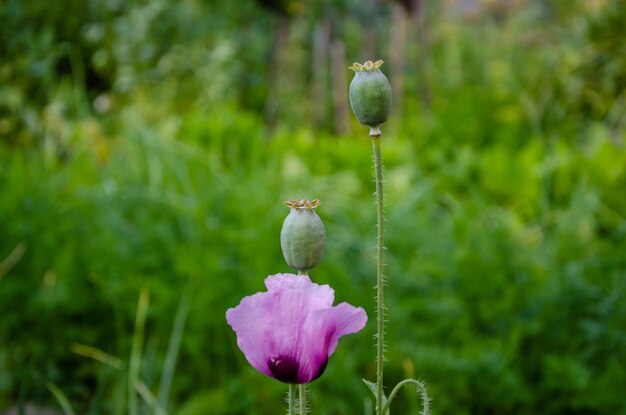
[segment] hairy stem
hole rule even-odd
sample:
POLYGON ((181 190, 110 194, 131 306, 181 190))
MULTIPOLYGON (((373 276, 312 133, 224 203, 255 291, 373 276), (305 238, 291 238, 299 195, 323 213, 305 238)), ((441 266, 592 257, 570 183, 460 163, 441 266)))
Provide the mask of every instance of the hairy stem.
POLYGON ((288 415, 296 415, 295 409, 296 399, 296 385, 294 384, 289 384, 288 399, 288 415))
POLYGON ((424 383, 418 380, 412 379, 405 379, 396 385, 396 386, 389 395, 387 403, 383 409, 386 414, 389 410, 391 403, 400 389, 408 384, 412 384, 417 387, 417 391, 420 395, 422 400, 422 415, 430 415, 430 399, 428 395, 426 387, 424 383))
MULTIPOLYGON (((299 407, 300 411, 299 411, 301 415, 305 415, 307 412, 306 386, 305 384, 300 384, 299 387, 299 407)), ((308 270, 304 271, 302 270, 298 270, 298 275, 304 275, 308 276, 308 270)))
POLYGON ((373 148, 375 172, 376 194, 377 218, 377 256, 376 260, 377 274, 377 282, 376 286, 377 290, 377 380, 377 391, 376 414, 383 415, 383 382, 384 338, 384 278, 383 274, 384 226, 383 183, 382 174, 383 167, 382 162, 380 139, 380 130, 377 135, 371 135, 373 148))
POLYGON ((300 415, 304 415, 307 414, 307 405, 306 388, 306 384, 300 384, 299 387, 299 398, 300 400, 299 405, 300 411, 300 415))

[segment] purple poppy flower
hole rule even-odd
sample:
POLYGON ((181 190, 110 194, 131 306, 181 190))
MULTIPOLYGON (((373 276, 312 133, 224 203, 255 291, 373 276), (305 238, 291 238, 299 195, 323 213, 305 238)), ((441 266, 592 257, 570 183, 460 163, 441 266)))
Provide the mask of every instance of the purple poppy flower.
POLYGON ((365 326, 367 316, 364 310, 344 302, 333 307, 334 291, 330 286, 312 283, 308 276, 289 274, 276 274, 266 278, 265 283, 268 290, 243 298, 238 306, 227 311, 226 319, 237 335, 237 343, 251 365, 260 372, 285 383, 296 384, 308 383, 318 378, 324 372, 328 359, 336 349, 340 337, 357 332, 365 326))

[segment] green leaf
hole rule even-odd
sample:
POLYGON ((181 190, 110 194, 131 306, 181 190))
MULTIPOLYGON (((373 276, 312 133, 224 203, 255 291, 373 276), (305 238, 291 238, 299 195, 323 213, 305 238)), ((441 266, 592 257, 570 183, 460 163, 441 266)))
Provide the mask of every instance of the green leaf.
MULTIPOLYGON (((366 380, 362 379, 363 381, 374 396, 375 400, 377 399, 377 395, 378 389, 377 384, 366 380)), ((381 406, 385 407, 387 403, 387 398, 383 391, 382 397, 383 395, 383 405, 381 406)))

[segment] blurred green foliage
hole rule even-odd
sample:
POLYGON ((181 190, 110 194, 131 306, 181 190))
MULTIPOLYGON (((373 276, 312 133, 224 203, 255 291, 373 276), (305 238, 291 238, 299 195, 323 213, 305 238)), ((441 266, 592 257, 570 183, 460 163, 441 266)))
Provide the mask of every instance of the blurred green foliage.
MULTIPOLYGON (((264 120, 276 10, 251 1, 63 1, 48 3, 7 0, 0 6, 0 354, 0 411, 22 401, 58 407, 48 382, 60 388, 78 413, 126 414, 129 367, 139 292, 146 288, 150 294, 139 379, 157 395, 179 305, 190 306, 167 409, 176 414, 265 414, 283 411, 284 386, 255 372, 240 353, 223 313, 243 296, 261 290, 265 275, 286 271, 278 239, 287 199, 318 198, 329 241, 325 260, 311 273, 314 280, 334 286, 338 300, 366 307, 373 319, 375 220, 370 148, 365 131, 353 121, 351 136, 337 137, 326 129, 312 131, 301 111, 311 107, 305 84, 289 89, 284 105, 294 108, 271 131, 264 120)), ((592 11, 584 2, 571 2, 566 11, 531 1, 503 21, 487 13, 477 22, 430 9, 431 54, 426 71, 433 101, 426 108, 415 95, 418 78, 407 75, 404 117, 390 121, 383 143, 386 175, 389 305, 387 386, 409 375, 426 381, 437 413, 626 414, 622 390, 626 380, 626 198, 624 3, 608 0, 592 11)), ((342 341, 325 374, 309 388, 314 414, 361 414, 370 397, 360 378, 374 379, 373 326, 342 341)), ((349 60, 362 60, 359 49, 363 12, 355 2, 320 3, 341 11, 349 60)), ((302 3, 287 2, 294 30, 289 42, 297 63, 307 59, 311 19, 298 14, 302 3)), ((417 412, 415 398, 408 394, 394 404, 395 413, 417 412)), ((391 5, 382 2, 379 33, 384 39, 391 5)))

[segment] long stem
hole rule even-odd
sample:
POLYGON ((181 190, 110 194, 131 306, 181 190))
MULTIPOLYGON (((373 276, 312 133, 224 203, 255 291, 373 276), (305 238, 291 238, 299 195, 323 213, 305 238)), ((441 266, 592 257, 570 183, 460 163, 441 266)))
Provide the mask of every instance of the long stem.
MULTIPOLYGON (((306 388, 306 384, 300 384, 299 387, 299 403, 300 413, 301 415, 305 415, 307 410, 306 388)), ((308 270, 304 271, 305 270, 298 270, 298 275, 304 275, 308 276, 308 270)), ((295 388, 294 391, 295 393, 295 388)))
POLYGON ((295 409, 296 399, 296 385, 294 384, 289 384, 288 401, 288 415, 296 415, 295 409))
POLYGON ((383 168, 382 161, 380 139, 380 130, 376 136, 371 133, 374 157, 376 192, 377 218, 377 256, 376 260, 377 274, 377 357, 377 394, 376 411, 377 415, 383 415, 383 376, 384 332, 384 279, 383 270, 384 232, 383 185, 382 172, 383 168))
POLYGON ((300 415, 305 415, 307 412, 307 407, 306 388, 306 384, 300 384, 299 387, 300 411, 300 415))

